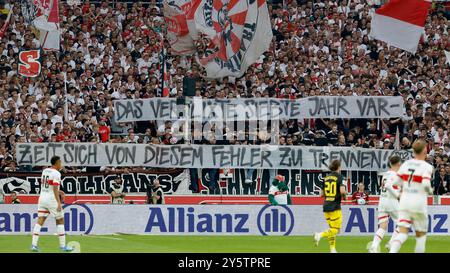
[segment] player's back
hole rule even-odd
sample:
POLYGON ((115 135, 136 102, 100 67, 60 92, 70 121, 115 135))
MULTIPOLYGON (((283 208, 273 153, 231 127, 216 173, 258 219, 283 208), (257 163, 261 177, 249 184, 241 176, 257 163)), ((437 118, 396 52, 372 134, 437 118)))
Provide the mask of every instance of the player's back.
POLYGON ((340 187, 342 184, 342 177, 340 173, 332 172, 324 178, 323 187, 323 193, 325 198, 323 206, 323 212, 329 212, 341 209, 341 198, 340 187))
POLYGON ((59 186, 61 178, 61 175, 59 171, 53 168, 47 168, 42 171, 41 180, 40 200, 54 200, 56 201, 53 190, 53 186, 59 186))
POLYGON ((427 198, 430 193, 432 193, 431 184, 431 178, 433 170, 433 166, 423 160, 411 159, 403 163, 398 172, 398 175, 402 182, 402 194, 400 198, 400 210, 414 212, 427 212, 427 198))
POLYGON ((400 189, 398 185, 394 185, 394 184, 398 177, 397 172, 391 170, 384 173, 384 174, 381 181, 380 191, 381 190, 379 203, 379 207, 388 208, 394 208, 397 204, 398 206, 398 199, 397 199, 400 192, 400 189))

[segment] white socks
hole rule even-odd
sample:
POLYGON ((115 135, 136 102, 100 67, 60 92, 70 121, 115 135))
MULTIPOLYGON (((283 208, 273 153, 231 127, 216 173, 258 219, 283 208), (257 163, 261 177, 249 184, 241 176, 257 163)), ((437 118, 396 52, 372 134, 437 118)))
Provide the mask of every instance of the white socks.
POLYGON ((398 229, 398 228, 397 226, 394 230, 394 231, 388 243, 389 246, 391 246, 393 241, 398 234, 399 234, 398 229))
POLYGON ((65 230, 64 225, 57 225, 57 234, 59 238, 60 247, 65 247, 66 245, 65 234, 65 230))
POLYGON ((415 253, 424 253, 425 251, 426 238, 427 236, 425 235, 421 237, 416 237, 416 240, 415 253))
POLYGON ((386 232, 384 229, 380 228, 379 227, 375 234, 372 245, 372 248, 377 249, 379 245, 383 238, 386 232))
POLYGON ((408 235, 404 233, 398 233, 393 240, 392 240, 390 249, 390 253, 398 253, 402 244, 407 240, 408 235))
POLYGON ((36 223, 33 230, 32 243, 33 246, 37 246, 40 232, 41 230, 41 225, 40 225, 36 223))

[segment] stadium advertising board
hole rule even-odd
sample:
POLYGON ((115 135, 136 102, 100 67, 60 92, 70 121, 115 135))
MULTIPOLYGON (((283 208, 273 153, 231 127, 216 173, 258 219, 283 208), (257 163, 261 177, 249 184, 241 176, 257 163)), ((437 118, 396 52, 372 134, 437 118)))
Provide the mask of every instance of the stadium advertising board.
POLYGON ((175 120, 181 117, 188 117, 193 120, 203 121, 210 120, 238 121, 249 120, 301 119, 306 118, 390 118, 403 116, 403 98, 399 96, 327 96, 318 96, 292 100, 291 99, 257 98, 211 99, 194 98, 186 101, 189 111, 189 116, 185 112, 185 107, 178 107, 176 98, 160 98, 125 100, 114 100, 114 117, 117 122, 124 122, 154 120, 175 120))
POLYGON ((21 165, 46 166, 50 165, 50 158, 55 155, 60 155, 64 166, 125 166, 129 167, 138 166, 168 168, 233 168, 256 169, 303 169, 324 170, 328 169, 328 163, 335 158, 341 160, 343 170, 386 171, 389 157, 393 154, 399 155, 404 159, 411 158, 411 152, 406 150, 393 150, 327 146, 323 147, 315 146, 288 146, 266 145, 155 145, 139 144, 109 143, 17 143, 16 153, 17 163, 21 165))
MULTIPOLYGON (((203 205, 181 206, 170 205, 165 206, 131 205, 78 205, 65 205, 65 227, 68 235, 85 234, 113 234, 118 233, 152 235, 312 235, 315 231, 326 229, 327 225, 323 217, 322 206, 286 206, 252 205, 203 205)), ((3 205, 0 214, 0 235, 30 234, 34 221, 37 216, 37 205, 3 205)), ((376 206, 343 206, 343 225, 341 235, 372 235, 377 229, 377 212, 376 206)), ((445 206, 429 206, 429 228, 428 232, 432 235, 448 235, 450 224, 448 219, 449 211, 445 206)), ((42 229, 42 234, 54 234, 55 228, 52 223, 42 229)), ((390 221, 388 231, 393 232, 393 223, 390 221)))

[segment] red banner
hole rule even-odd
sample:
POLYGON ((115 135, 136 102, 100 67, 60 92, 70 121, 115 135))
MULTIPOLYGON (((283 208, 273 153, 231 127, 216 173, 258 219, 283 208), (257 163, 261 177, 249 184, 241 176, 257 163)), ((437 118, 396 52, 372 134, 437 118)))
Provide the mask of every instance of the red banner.
POLYGON ((40 55, 40 51, 38 50, 25 50, 27 51, 23 51, 19 52, 18 74, 23 76, 26 77, 35 77, 39 76, 41 69, 40 55))

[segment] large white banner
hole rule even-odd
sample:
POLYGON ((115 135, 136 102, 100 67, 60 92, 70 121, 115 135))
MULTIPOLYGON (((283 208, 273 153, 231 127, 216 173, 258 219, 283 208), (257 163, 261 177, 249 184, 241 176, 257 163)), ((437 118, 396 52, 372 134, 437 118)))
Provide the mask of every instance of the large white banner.
MULTIPOLYGON (((65 226, 66 231, 69 235, 86 234, 113 234, 117 233, 151 235, 279 235, 311 235, 315 232, 329 228, 323 216, 322 207, 309 205, 303 206, 296 205, 290 206, 248 205, 164 205, 160 206, 148 205, 94 205, 74 204, 64 206, 65 226)), ((37 217, 37 205, 2 205, 0 213, 0 235, 30 234, 37 217)), ((343 206, 342 208, 343 214, 343 222, 340 235, 373 235, 377 227, 377 206, 343 206)), ((447 206, 429 206, 429 235, 449 235, 450 222, 448 218, 450 211, 447 206)), ((44 234, 52 234, 56 232, 54 223, 48 222, 41 231, 44 234)), ((393 232, 394 225, 390 219, 387 232, 393 232)))
POLYGON ((195 98, 187 100, 188 113, 184 106, 177 106, 177 98, 159 98, 128 100, 114 100, 114 114, 116 122, 125 122, 151 120, 175 120, 181 116, 190 118, 194 120, 221 120, 226 121, 259 120, 292 119, 315 118, 384 118, 401 117, 404 113, 403 100, 401 96, 320 96, 293 100, 287 99, 264 98, 208 99, 195 98))
POLYGON ((272 29, 266 1, 262 0, 201 0, 200 4, 195 9, 193 18, 196 30, 195 37, 199 33, 203 34, 210 40, 210 44, 206 50, 205 55, 199 57, 199 63, 204 66, 207 73, 207 78, 222 78, 228 76, 240 77, 244 74, 248 67, 255 63, 265 51, 269 49, 272 38, 272 29))
POLYGON ((16 150, 16 160, 19 165, 49 166, 51 157, 55 155, 60 156, 64 165, 69 166, 139 166, 169 168, 225 168, 264 169, 306 169, 323 170, 328 168, 328 163, 334 159, 340 159, 344 170, 354 170, 381 171, 386 170, 389 157, 393 154, 398 154, 404 159, 409 159, 412 152, 405 150, 391 150, 325 146, 327 147, 310 146, 245 145, 158 145, 111 143, 17 143, 16 150))

